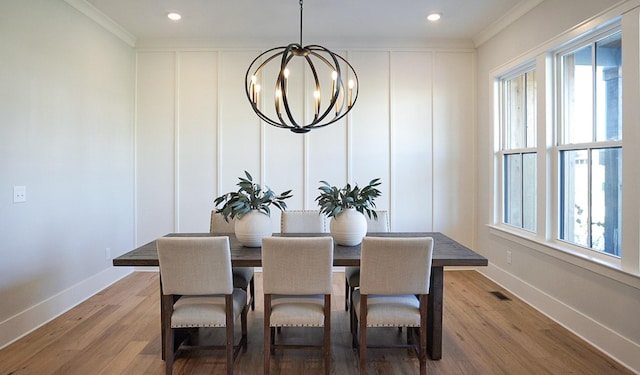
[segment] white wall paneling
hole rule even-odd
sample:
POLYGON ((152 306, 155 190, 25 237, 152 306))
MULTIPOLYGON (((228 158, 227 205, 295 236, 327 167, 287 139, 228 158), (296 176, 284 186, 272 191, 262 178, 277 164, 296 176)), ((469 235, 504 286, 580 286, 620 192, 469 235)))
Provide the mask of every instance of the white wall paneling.
POLYGON ((178 114, 177 118, 179 125, 177 147, 178 163, 178 180, 179 230, 186 232, 205 232, 209 230, 210 211, 214 197, 212 195, 217 183, 217 109, 218 101, 217 92, 218 56, 217 52, 195 52, 185 51, 179 53, 178 114))
POLYGON ((433 231, 433 94, 433 52, 392 52, 390 70, 391 98, 390 154, 391 176, 390 187, 393 211, 391 219, 391 229, 402 228, 408 231, 433 231))
MULTIPOLYGON (((389 113, 390 93, 389 79, 390 75, 389 66, 390 53, 386 51, 357 51, 351 53, 349 57, 358 75, 360 87, 360 91, 357 104, 352 111, 350 122, 350 154, 348 176, 350 182, 364 185, 374 178, 381 178, 382 185, 378 187, 382 192, 382 196, 376 200, 377 209, 389 209, 390 179, 390 166, 389 139, 390 117, 389 113)), ((336 184, 341 184, 348 181, 337 181, 336 184)))
MULTIPOLYGON (((294 197, 287 202, 290 209, 317 209, 316 198, 320 179, 339 186, 349 183, 365 184, 380 176, 382 196, 376 202, 379 209, 390 210, 393 230, 410 231, 439 229, 470 245, 472 219, 468 208, 473 202, 455 195, 473 188, 473 96, 469 86, 472 82, 473 51, 438 52, 434 51, 344 50, 335 52, 347 57, 357 72, 360 84, 360 94, 354 109, 339 122, 303 135, 262 123, 250 108, 243 86, 245 71, 259 50, 236 50, 150 51, 138 52, 137 174, 138 184, 138 242, 142 243, 172 230, 191 231, 206 230, 210 211, 215 197, 236 188, 237 179, 247 169, 256 181, 268 186, 278 193, 292 188, 294 197), (434 163, 439 164, 440 179, 434 177, 434 163), (442 200, 439 206, 433 200, 442 200)), ((309 119, 313 114, 313 86, 308 76, 289 86, 295 112, 309 119)), ((275 85, 277 64, 267 66, 260 83, 265 89, 259 105, 268 113, 274 113, 269 87, 275 85)), ((279 211, 271 212, 274 231, 279 231, 279 211)))
POLYGON ((177 143, 177 117, 175 111, 177 107, 177 96, 176 79, 178 75, 176 71, 177 54, 173 52, 145 52, 137 54, 136 101, 136 181, 137 243, 142 244, 177 229, 176 205, 179 201, 175 194, 177 184, 175 179, 178 171, 176 160, 179 147, 177 143))
POLYGON ((219 145, 220 149, 219 153, 218 168, 219 182, 220 194, 236 189, 237 178, 244 175, 245 170, 252 174, 253 178, 259 182, 263 181, 263 169, 264 137, 263 130, 264 126, 251 109, 246 97, 244 82, 246 70, 251 62, 261 51, 224 51, 220 53, 219 94, 219 145))
POLYGON ((468 246, 473 246, 473 230, 475 205, 475 160, 474 156, 475 126, 475 108, 473 99, 475 90, 474 59, 473 54, 450 52, 439 52, 435 54, 434 69, 434 83, 433 114, 434 118, 433 167, 434 206, 433 211, 434 230, 443 232, 468 246))

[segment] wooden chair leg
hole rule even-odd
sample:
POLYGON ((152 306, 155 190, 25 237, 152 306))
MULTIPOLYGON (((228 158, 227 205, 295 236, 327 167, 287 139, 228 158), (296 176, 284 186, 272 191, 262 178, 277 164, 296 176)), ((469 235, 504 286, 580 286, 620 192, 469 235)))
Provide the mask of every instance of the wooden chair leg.
POLYGON ((420 305, 421 325, 419 328, 419 349, 420 371, 420 375, 426 375, 427 341, 427 295, 420 295, 420 305))
POLYGON ((265 294, 264 297, 264 374, 267 375, 270 373, 270 357, 271 351, 272 331, 270 326, 271 304, 271 294, 265 294))
POLYGON ((233 375, 234 355, 234 323, 233 299, 231 294, 227 294, 229 295, 225 295, 225 305, 226 319, 225 323, 226 327, 226 343, 225 347, 226 353, 226 366, 228 375, 233 375))
POLYGON ((331 371, 331 294, 325 295, 324 308, 324 343, 323 348, 324 356, 325 374, 330 375, 331 371))
POLYGON ((172 374, 174 358, 174 350, 175 332, 171 327, 171 316, 173 312, 174 295, 161 295, 161 302, 162 310, 164 310, 164 316, 162 316, 162 326, 164 345, 164 350, 163 355, 165 362, 165 371, 166 375, 170 375, 172 374))
POLYGON ((360 318, 359 327, 360 331, 359 334, 360 338, 359 343, 360 350, 359 351, 359 366, 361 375, 366 375, 366 353, 367 343, 366 339, 367 329, 367 295, 361 294, 360 299, 360 318))
POLYGON ((165 331, 165 371, 166 375, 172 375, 173 364, 174 358, 174 343, 173 345, 174 337, 174 330, 169 328, 169 329, 165 331))
POLYGON ((356 349, 357 347, 357 336, 358 332, 357 329, 357 317, 353 301, 353 297, 350 300, 350 313, 349 311, 350 319, 350 329, 352 340, 352 349, 356 349))
POLYGON ((242 334, 241 341, 242 349, 243 353, 246 353, 248 345, 248 330, 247 319, 248 307, 244 305, 241 317, 241 330, 242 334))

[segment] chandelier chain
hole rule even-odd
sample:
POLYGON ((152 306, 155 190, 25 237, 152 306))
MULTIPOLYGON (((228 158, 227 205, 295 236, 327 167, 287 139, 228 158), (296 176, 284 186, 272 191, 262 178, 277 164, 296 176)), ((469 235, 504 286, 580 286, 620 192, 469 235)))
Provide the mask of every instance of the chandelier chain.
POLYGON ((299 0, 300 8, 300 44, 301 48, 303 46, 302 41, 303 23, 303 0, 299 0))

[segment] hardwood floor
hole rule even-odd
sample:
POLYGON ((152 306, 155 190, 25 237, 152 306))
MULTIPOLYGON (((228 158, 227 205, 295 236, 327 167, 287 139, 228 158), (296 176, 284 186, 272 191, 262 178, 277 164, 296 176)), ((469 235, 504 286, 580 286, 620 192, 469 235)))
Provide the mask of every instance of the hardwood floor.
MULTIPOLYGON (((445 273, 443 360, 428 362, 428 373, 433 374, 628 374, 632 373, 474 271, 453 271, 445 273), (511 300, 505 300, 491 293, 498 291, 511 300)), ((0 375, 35 374, 80 374, 164 374, 164 363, 161 359, 159 308, 159 285, 157 273, 145 272, 130 275, 29 335, 0 351, 0 375)), ((332 374, 357 374, 357 358, 351 347, 348 313, 344 311, 344 275, 336 272, 334 279, 332 323, 332 374)), ((249 311, 249 347, 247 353, 241 354, 235 364, 236 374, 262 374, 262 303, 261 274, 256 272, 256 311, 249 311)), ((272 361, 272 374, 320 374, 324 372, 321 353, 317 351, 290 350, 276 352, 272 361)), ((418 374, 418 361, 408 350, 370 350, 368 356, 370 374, 418 374)), ((224 369, 224 352, 205 351, 186 354, 176 360, 174 374, 199 374, 222 373, 224 369)), ((320 340, 320 336, 294 329, 285 329, 280 336, 288 340, 320 340)), ((404 339, 395 328, 372 336, 377 339, 382 334, 390 335, 394 340, 404 339)), ((207 340, 217 340, 223 336, 211 330, 200 335, 207 340)))

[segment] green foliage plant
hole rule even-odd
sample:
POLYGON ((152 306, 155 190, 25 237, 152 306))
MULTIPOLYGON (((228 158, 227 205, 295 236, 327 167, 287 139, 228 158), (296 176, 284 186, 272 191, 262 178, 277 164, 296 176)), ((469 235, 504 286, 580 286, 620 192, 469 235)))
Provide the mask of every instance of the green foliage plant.
POLYGON ((246 178, 239 177, 240 182, 236 183, 239 188, 237 191, 227 193, 216 198, 214 201, 216 208, 215 212, 222 214, 226 221, 235 218, 240 218, 244 215, 252 210, 257 210, 270 216, 270 205, 273 205, 282 211, 286 211, 286 206, 285 199, 292 197, 291 190, 285 191, 277 195, 268 187, 254 182, 252 176, 246 171, 244 171, 246 178))
POLYGON ((337 217, 344 209, 354 208, 359 212, 366 214, 369 218, 373 218, 377 220, 377 214, 374 208, 376 207, 374 200, 382 194, 377 188, 381 183, 379 178, 375 178, 366 185, 361 188, 356 184, 352 186, 348 182, 345 187, 339 188, 330 185, 327 181, 320 181, 321 186, 319 187, 320 193, 315 200, 317 201, 320 208, 320 213, 332 217, 337 217))

